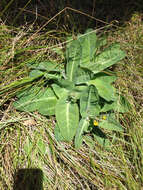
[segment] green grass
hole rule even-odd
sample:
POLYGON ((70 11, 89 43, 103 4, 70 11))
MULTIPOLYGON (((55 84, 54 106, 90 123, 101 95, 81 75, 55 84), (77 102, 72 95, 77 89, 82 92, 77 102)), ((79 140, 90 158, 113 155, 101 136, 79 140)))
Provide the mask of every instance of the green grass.
POLYGON ((42 84, 42 81, 30 81, 22 80, 28 76, 28 69, 25 64, 35 61, 38 62, 43 60, 50 59, 60 64, 63 61, 61 56, 57 55, 53 50, 52 47, 62 42, 67 33, 62 31, 54 31, 35 34, 32 27, 17 28, 9 27, 4 24, 0 26, 0 57, 0 107, 0 135, 1 139, 0 144, 0 189, 5 190, 11 190, 13 185, 13 176, 17 169, 24 168, 38 168, 42 170, 44 175, 43 182, 43 186, 45 190, 85 189, 124 190, 139 190, 143 188, 143 155, 142 151, 143 135, 143 89, 143 36, 143 29, 142 15, 136 13, 129 22, 126 23, 124 27, 120 28, 113 32, 108 32, 108 39, 109 43, 117 41, 121 44, 122 49, 127 52, 127 57, 112 69, 118 74, 118 79, 115 85, 128 99, 132 106, 130 112, 123 115, 120 119, 124 127, 124 133, 117 135, 117 138, 114 138, 111 150, 106 150, 99 146, 96 142, 92 143, 84 144, 80 150, 75 150, 72 143, 60 143, 55 140, 53 131, 55 122, 53 117, 47 118, 40 115, 36 112, 30 113, 19 112, 14 109, 12 105, 15 99, 16 92, 33 84, 42 84), (33 33, 35 35, 34 39, 30 40, 33 33))

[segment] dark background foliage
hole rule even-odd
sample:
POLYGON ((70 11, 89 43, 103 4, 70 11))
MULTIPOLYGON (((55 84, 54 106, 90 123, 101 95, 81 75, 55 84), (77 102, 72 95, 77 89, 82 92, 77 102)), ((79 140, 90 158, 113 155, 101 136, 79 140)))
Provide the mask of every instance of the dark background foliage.
MULTIPOLYGON (((130 19, 131 15, 135 12, 143 12, 143 1, 141 0, 104 0, 83 0, 85 1, 77 0, 72 1, 68 0, 21 0, 23 1, 17 0, 1 0, 0 12, 0 16, 3 21, 7 24, 17 26, 22 25, 28 23, 28 24, 34 22, 36 19, 36 23, 41 26, 47 20, 51 18, 60 11, 66 7, 70 7, 74 9, 88 14, 98 19, 100 19, 106 22, 117 21, 121 24, 130 19), (37 18, 35 13, 38 13, 37 18)), ((71 10, 66 10, 57 17, 55 21, 56 25, 59 24, 65 24, 67 20, 71 22, 69 27, 72 28, 73 22, 77 28, 81 25, 86 28, 90 27, 94 27, 101 24, 90 18, 86 16, 71 10)))

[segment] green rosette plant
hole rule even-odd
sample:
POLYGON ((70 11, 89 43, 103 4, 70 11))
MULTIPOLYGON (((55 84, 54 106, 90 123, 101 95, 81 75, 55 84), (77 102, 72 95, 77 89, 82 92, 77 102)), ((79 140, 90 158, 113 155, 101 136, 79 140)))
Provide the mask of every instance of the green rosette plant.
POLYGON ((128 111, 129 104, 125 98, 118 93, 117 89, 114 88, 113 84, 116 80, 116 76, 112 72, 108 70, 110 66, 114 65, 125 57, 125 53, 120 48, 119 44, 115 43, 107 47, 105 38, 98 39, 95 31, 90 29, 86 31, 84 35, 78 35, 76 39, 67 44, 65 55, 65 62, 62 64, 56 64, 50 61, 43 62, 34 64, 30 64, 31 71, 28 77, 34 78, 43 77, 45 83, 43 87, 33 86, 17 95, 18 100, 14 102, 14 105, 17 110, 30 112, 37 111, 41 114, 47 116, 55 115, 56 124, 55 127, 55 136, 57 140, 70 142, 74 139, 75 148, 78 148, 82 145, 84 134, 92 132, 95 139, 102 145, 108 145, 109 141, 101 129, 104 129, 116 131, 123 131, 123 128, 120 123, 116 120, 115 113, 123 113, 128 111))

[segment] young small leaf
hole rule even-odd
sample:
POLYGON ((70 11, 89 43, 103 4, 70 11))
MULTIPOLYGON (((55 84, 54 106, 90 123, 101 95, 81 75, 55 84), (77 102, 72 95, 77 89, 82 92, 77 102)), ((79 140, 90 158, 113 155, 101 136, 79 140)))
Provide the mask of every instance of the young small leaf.
POLYGON ((106 149, 109 149, 111 146, 111 141, 110 143, 109 139, 102 137, 96 134, 94 134, 94 137, 98 143, 106 149))
POLYGON ((111 101, 112 102, 106 102, 105 100, 105 103, 103 107, 100 111, 101 112, 107 112, 113 110, 115 110, 115 102, 111 101))

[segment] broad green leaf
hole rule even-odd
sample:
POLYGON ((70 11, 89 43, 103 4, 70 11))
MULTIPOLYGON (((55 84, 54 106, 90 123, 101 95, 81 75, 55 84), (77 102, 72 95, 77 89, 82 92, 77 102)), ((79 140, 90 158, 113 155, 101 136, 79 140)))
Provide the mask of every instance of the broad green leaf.
POLYGON ((41 71, 34 69, 36 70, 32 70, 29 74, 29 77, 38 77, 43 75, 45 74, 41 71))
POLYGON ((104 107, 99 111, 101 112, 106 112, 112 110, 116 111, 121 113, 128 112, 130 108, 130 105, 128 101, 122 96, 118 96, 115 101, 116 102, 110 101, 112 102, 105 102, 105 103, 104 107))
POLYGON ((79 85, 81 86, 76 86, 69 92, 69 96, 73 97, 72 98, 77 100, 78 98, 79 100, 84 90, 86 90, 87 86, 85 85, 79 85))
POLYGON ((28 64, 27 62, 27 66, 31 69, 37 69, 38 65, 40 64, 36 62, 29 62, 28 64))
POLYGON ((72 89, 78 92, 81 93, 87 89, 87 85, 80 85, 78 86, 78 85, 74 87, 76 88, 72 89))
POLYGON ((123 129, 119 122, 118 123, 115 119, 107 118, 107 120, 102 120, 104 121, 99 122, 99 127, 109 130, 118 131, 123 131, 123 129))
POLYGON ((18 96, 18 100, 13 103, 13 106, 17 109, 21 111, 27 111, 31 112, 36 111, 38 107, 37 104, 37 98, 38 100, 41 95, 42 97, 42 93, 41 93, 42 91, 40 87, 32 86, 34 87, 31 87, 26 90, 19 93, 18 92, 17 98, 18 96))
POLYGON ((57 102, 57 99, 53 92, 50 88, 45 89, 41 89, 37 87, 33 87, 29 89, 28 89, 20 94, 19 95, 19 99, 13 104, 15 108, 21 111, 28 111, 30 112, 37 111, 42 114, 45 115, 54 115, 55 113, 55 106, 57 102))
POLYGON ((111 143, 105 134, 106 133, 104 133, 96 126, 95 128, 94 126, 93 133, 94 139, 102 146, 106 149, 109 149, 111 147, 111 143))
POLYGON ((89 71, 89 70, 82 68, 78 67, 77 71, 76 69, 76 74, 74 79, 74 83, 78 85, 80 84, 84 84, 85 83, 91 79, 93 75, 92 72, 89 71))
POLYGON ((85 33, 85 34, 78 37, 78 39, 80 42, 82 49, 82 53, 80 61, 80 65, 84 66, 89 65, 92 60, 94 57, 95 53, 97 49, 96 44, 97 37, 95 31, 91 30, 93 29, 88 29, 85 33))
POLYGON ((41 113, 43 115, 55 115, 55 108, 57 101, 57 99, 51 88, 47 88, 43 94, 40 98, 38 102, 38 109, 39 113, 41 113))
POLYGON ((39 93, 41 89, 41 87, 36 86, 32 86, 31 88, 31 86, 28 88, 23 90, 23 89, 17 92, 16 96, 19 100, 22 96, 23 97, 31 95, 31 97, 33 97, 39 93))
POLYGON ((111 101, 112 102, 105 102, 104 106, 103 107, 100 111, 101 112, 107 112, 113 110, 115 110, 115 102, 111 101))
POLYGON ((45 71, 44 76, 45 78, 49 80, 57 80, 61 79, 61 74, 59 73, 54 72, 56 73, 46 73, 45 71))
POLYGON ((110 72, 109 74, 101 72, 97 74, 95 74, 93 78, 96 79, 98 78, 99 79, 107 83, 111 84, 116 81, 117 77, 114 75, 110 75, 110 72))
POLYGON ((88 85, 93 85, 97 88, 99 95, 103 98, 108 101, 111 101, 116 99, 115 94, 115 89, 112 85, 107 82, 106 82, 101 78, 97 78, 93 80, 90 80, 88 83, 88 85))
POLYGON ((58 98, 62 98, 64 96, 68 95, 69 92, 70 91, 65 88, 63 88, 56 84, 53 84, 52 87, 55 93, 58 98))
POLYGON ((94 60, 89 64, 85 65, 82 64, 82 67, 84 67, 90 70, 94 73, 95 73, 95 74, 100 72, 113 65, 124 58, 125 57, 125 53, 121 50, 119 45, 118 44, 114 44, 104 50, 103 52, 96 56, 94 60))
POLYGON ((99 49, 107 44, 107 39, 106 38, 108 37, 105 36, 101 36, 103 37, 98 37, 96 43, 96 48, 99 49))
POLYGON ((60 72, 62 68, 61 65, 62 64, 58 64, 54 62, 50 61, 43 61, 45 62, 35 63, 30 63, 29 62, 28 67, 31 69, 47 72, 52 72, 50 71, 55 72, 53 71, 57 72, 60 72))
POLYGON ((39 63, 38 67, 36 69, 49 72, 52 71, 58 71, 59 72, 60 65, 57 64, 53 62, 49 61, 47 61, 39 63))
POLYGON ((75 75, 76 77, 76 72, 78 68, 79 63, 81 56, 81 47, 79 42, 77 41, 79 40, 73 40, 68 47, 66 51, 66 57, 67 61, 66 70, 66 75, 69 81, 74 81, 75 75))
POLYGON ((78 105, 67 100, 68 97, 65 96, 58 100, 56 107, 56 118, 58 125, 60 129, 61 134, 64 138, 65 141, 71 141, 75 135, 76 134, 76 130, 78 126, 79 122, 79 114, 78 105))
POLYGON ((79 123, 79 126, 78 126, 76 134, 74 144, 75 142, 75 147, 76 149, 80 148, 81 144, 82 146, 83 136, 82 138, 83 132, 87 131, 87 130, 89 126, 89 119, 87 118, 82 118, 79 123))
POLYGON ((72 90, 75 86, 73 82, 68 80, 68 79, 63 80, 65 79, 61 79, 57 81, 57 83, 59 86, 68 90, 72 90))
POLYGON ((86 116, 94 117, 98 115, 99 115, 100 107, 98 103, 99 101, 98 93, 95 87, 91 85, 92 86, 87 87, 85 91, 82 92, 80 99, 80 113, 82 117, 88 117, 86 116))

